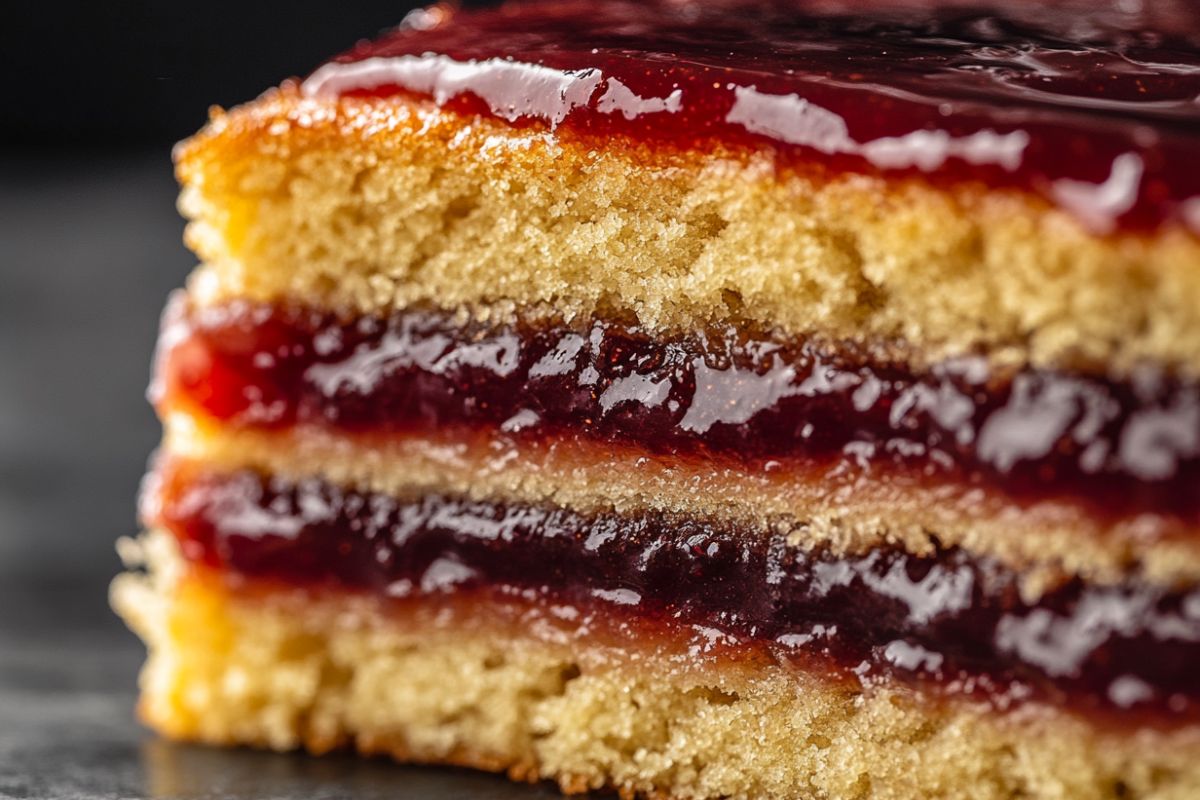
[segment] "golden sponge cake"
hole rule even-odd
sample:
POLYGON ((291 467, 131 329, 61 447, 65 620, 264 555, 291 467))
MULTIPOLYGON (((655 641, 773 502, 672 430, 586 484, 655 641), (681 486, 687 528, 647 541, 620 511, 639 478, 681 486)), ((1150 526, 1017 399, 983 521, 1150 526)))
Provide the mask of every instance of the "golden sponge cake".
POLYGON ((409 761, 460 764, 636 797, 1186 798, 1200 792, 1200 165, 1199 30, 1184 11, 1058 10, 891 3, 865 10, 818 2, 629 3, 537 0, 464 13, 440 6, 211 122, 176 151, 188 243, 203 262, 165 312, 151 395, 165 426, 164 442, 142 495, 143 537, 121 545, 134 570, 114 583, 113 604, 149 645, 140 713, 152 727, 179 739, 321 752, 345 746, 409 761))

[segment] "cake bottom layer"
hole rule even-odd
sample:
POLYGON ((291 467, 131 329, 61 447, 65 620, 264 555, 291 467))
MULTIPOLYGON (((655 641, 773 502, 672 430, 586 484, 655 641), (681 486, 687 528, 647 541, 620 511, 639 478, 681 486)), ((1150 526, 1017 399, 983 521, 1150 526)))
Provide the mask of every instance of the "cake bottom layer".
POLYGON ((347 746, 408 761, 456 764, 507 772, 516 779, 553 779, 569 792, 613 786, 624 794, 666 797, 967 798, 1192 798, 1200 795, 1200 730, 1125 732, 1092 724, 1039 705, 1005 714, 967 703, 929 702, 905 686, 862 687, 790 668, 753 649, 697 649, 666 631, 630 638, 627 631, 565 609, 543 609, 458 597, 387 607, 367 597, 345 593, 311 592, 249 582, 184 564, 172 540, 164 536, 142 540, 149 574, 121 576, 112 589, 115 607, 147 642, 151 655, 142 675, 141 715, 149 725, 176 739, 319 752, 347 746))

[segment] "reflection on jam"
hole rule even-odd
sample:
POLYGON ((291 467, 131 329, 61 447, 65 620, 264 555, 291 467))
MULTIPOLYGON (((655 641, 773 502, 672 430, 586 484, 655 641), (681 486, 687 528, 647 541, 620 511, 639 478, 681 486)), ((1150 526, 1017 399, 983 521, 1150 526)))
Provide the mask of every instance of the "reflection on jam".
POLYGON ((728 458, 748 469, 759 469, 772 460, 796 459, 837 469, 893 472, 1001 489, 1016 499, 1075 499, 1102 513, 1163 513, 1190 519, 1200 518, 1200 386, 1179 383, 1146 368, 1126 382, 1032 369, 994 376, 979 357, 948 360, 923 371, 854 349, 724 329, 661 341, 634 328, 600 320, 579 326, 489 326, 457 322, 452 315, 423 309, 349 322, 298 308, 231 304, 192 311, 179 296, 167 311, 156 393, 169 402, 184 401, 231 425, 264 428, 317 425, 354 433, 403 433, 463 425, 525 437, 583 436, 597 441, 622 441, 653 453, 728 458))
POLYGON ((1200 17, 1185 4, 1155 4, 1157 12, 1120 14, 1105 3, 1085 14, 1086 4, 1004 3, 1004 11, 925 4, 872 4, 869 17, 851 4, 814 0, 756 3, 751 13, 743 0, 698 3, 570 0, 511 4, 496 10, 454 13, 443 7, 417 13, 406 25, 319 68, 303 86, 312 95, 417 93, 466 112, 490 114, 514 123, 564 127, 585 136, 627 135, 662 146, 703 147, 715 140, 735 146, 771 146, 795 163, 839 170, 919 174, 945 181, 976 181, 1028 189, 1072 213, 1096 232, 1156 226, 1169 219, 1195 223, 1195 198, 1200 196, 1200 106, 1200 17))
POLYGON ((693 626, 710 637, 771 643, 786 656, 821 656, 865 681, 886 674, 932 683, 951 693, 970 693, 1003 705, 1033 697, 1083 710, 1144 711, 1170 720, 1194 716, 1200 696, 1200 590, 1184 594, 1137 584, 1099 588, 1072 581, 1029 604, 1021 600, 1012 571, 953 549, 919 557, 888 549, 844 558, 788 545, 786 536, 663 514, 584 516, 561 509, 467 501, 434 495, 403 503, 388 496, 343 491, 315 480, 292 484, 243 472, 222 476, 168 477, 157 506, 163 523, 181 539, 188 558, 246 576, 309 586, 334 586, 404 598, 489 588, 516 591, 585 608, 600 605, 610 613, 693 626))

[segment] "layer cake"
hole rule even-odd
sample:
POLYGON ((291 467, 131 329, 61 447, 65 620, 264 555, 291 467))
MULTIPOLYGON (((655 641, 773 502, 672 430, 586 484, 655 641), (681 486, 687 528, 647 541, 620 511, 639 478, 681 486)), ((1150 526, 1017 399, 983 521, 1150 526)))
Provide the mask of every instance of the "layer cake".
POLYGON ((892 2, 873 4, 536 0, 470 12, 439 5, 410 14, 402 26, 231 112, 216 110, 206 128, 175 151, 188 244, 203 262, 165 311, 151 394, 166 431, 142 496, 143 537, 121 543, 133 570, 113 584, 113 604, 149 645, 139 711, 149 725, 176 739, 324 752, 336 748, 509 772, 512 777, 652 797, 1186 798, 1200 795, 1200 113, 1200 25, 1186 3, 1151 8, 892 2))

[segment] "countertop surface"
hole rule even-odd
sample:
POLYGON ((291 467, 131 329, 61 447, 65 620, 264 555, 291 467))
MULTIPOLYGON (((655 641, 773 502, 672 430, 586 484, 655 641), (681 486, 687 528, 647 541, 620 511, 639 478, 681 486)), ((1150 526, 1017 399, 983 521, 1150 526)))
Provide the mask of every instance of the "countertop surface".
POLYGON ((136 674, 144 654, 140 644, 107 609, 107 584, 119 568, 112 542, 135 530, 134 499, 138 482, 159 430, 143 396, 158 315, 168 290, 179 285, 194 261, 178 242, 183 225, 173 209, 175 189, 166 152, 97 156, 0 156, 0 797, 7 798, 484 798, 557 798, 552 787, 512 785, 500 777, 455 770, 398 766, 382 760, 337 756, 320 758, 180 745, 162 741, 137 723, 134 716, 136 674))

